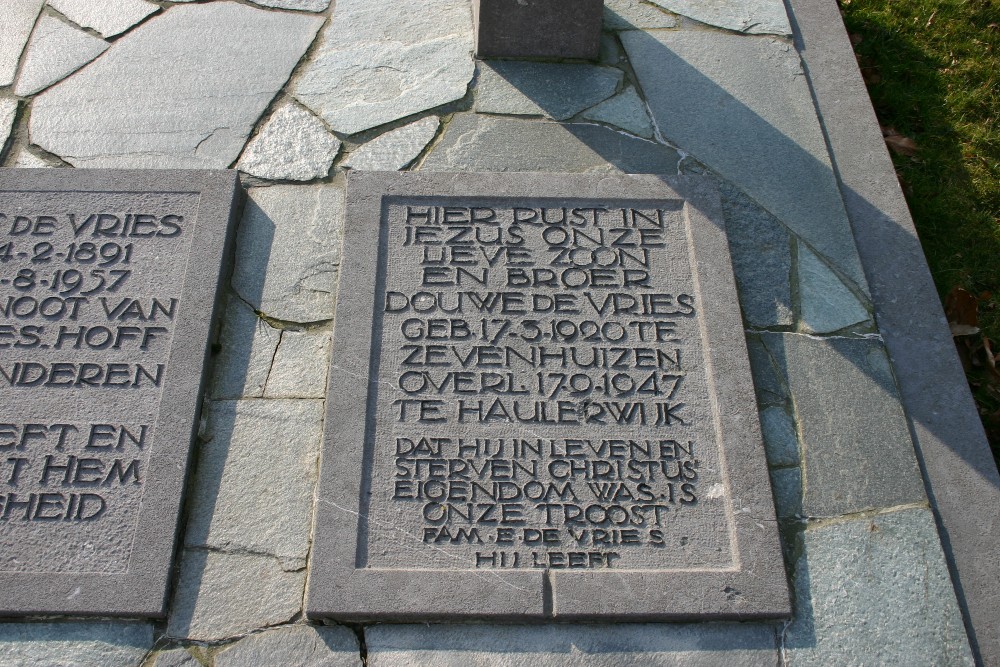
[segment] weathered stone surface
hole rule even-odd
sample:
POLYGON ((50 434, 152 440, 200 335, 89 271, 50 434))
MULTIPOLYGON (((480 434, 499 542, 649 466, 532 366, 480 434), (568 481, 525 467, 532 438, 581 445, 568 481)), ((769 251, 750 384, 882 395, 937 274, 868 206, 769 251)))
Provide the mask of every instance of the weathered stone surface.
POLYGON ((775 360, 763 342, 755 335, 748 335, 747 344, 758 403, 765 406, 785 406, 790 402, 787 382, 783 368, 779 368, 775 360))
POLYGON ((583 118, 610 124, 647 139, 652 139, 654 135, 654 127, 646 111, 645 105, 633 86, 629 87, 618 95, 599 104, 583 113, 583 118))
POLYGON ((0 663, 5 667, 53 666, 92 667, 136 667, 153 644, 153 631, 150 625, 142 623, 116 622, 66 622, 62 623, 0 623, 0 663))
POLYGON ((796 51, 790 44, 771 38, 756 38, 703 30, 659 31, 627 31, 620 34, 657 126, 665 138, 742 190, 834 264, 864 291, 865 283, 850 228, 813 105, 811 94, 796 51))
POLYGON ((838 664, 921 665, 974 665, 931 511, 924 509, 910 509, 858 520, 820 526, 804 531, 803 554, 796 563, 795 575, 796 615, 785 633, 783 645, 790 665, 806 667, 838 664))
POLYGON ((13 167, 18 168, 52 168, 53 166, 40 157, 36 155, 32 152, 26 149, 22 149, 15 160, 13 167))
POLYGON ((281 332, 266 323, 243 301, 233 295, 228 301, 223 320, 219 342, 219 352, 213 361, 213 379, 209 392, 212 399, 258 398, 263 396, 264 388, 272 367, 281 332))
POLYGON ((440 122, 437 116, 430 116, 378 136, 356 149, 340 164, 344 167, 356 170, 379 171, 391 171, 400 170, 412 163, 437 132, 440 122))
POLYGON ((304 331, 284 329, 274 357, 273 364, 264 389, 264 397, 269 398, 325 398, 325 393, 332 339, 329 328, 321 328, 304 331))
POLYGON ((28 96, 66 77, 94 59, 106 50, 110 45, 105 41, 79 30, 52 16, 43 15, 39 20, 26 50, 23 64, 14 89, 15 95, 28 96))
POLYGON ((782 407, 771 406, 762 410, 760 414, 763 435, 768 457, 769 464, 773 466, 799 465, 800 457, 795 426, 790 416, 782 407))
POLYGON ((800 317, 802 328, 809 333, 829 333, 857 325, 871 324, 871 317, 868 311, 833 271, 804 244, 799 241, 797 251, 797 271, 800 305, 800 317))
POLYGON ((744 33, 790 35, 791 29, 784 5, 780 0, 715 0, 708 2, 696 0, 649 0, 672 12, 683 15, 703 23, 744 33))
POLYGON ((202 663, 197 660, 191 653, 184 649, 175 649, 161 652, 156 655, 151 667, 202 667, 202 663))
POLYGON ((657 7, 642 0, 604 0, 604 29, 609 30, 620 30, 670 28, 677 26, 677 18, 657 7))
POLYGON ((269 11, 225 1, 173 7, 117 41, 99 60, 35 98, 30 123, 31 141, 78 167, 187 168, 223 168, 230 165, 240 153, 251 130, 311 42, 323 19, 311 15, 269 11))
POLYGON ((286 665, 298 667, 361 667, 360 649, 357 637, 350 629, 341 626, 327 627, 318 627, 303 625, 291 625, 268 630, 249 636, 222 650, 214 658, 214 667, 271 667, 275 665, 286 665))
POLYGON ((352 134, 462 98, 473 75, 471 14, 469 4, 461 0, 339 0, 332 21, 324 31, 321 45, 293 86, 294 95, 323 118, 335 132, 352 134))
POLYGON ((187 549, 183 556, 167 629, 167 636, 198 641, 220 640, 268 626, 286 623, 301 610, 306 571, 286 572, 275 558, 249 554, 233 554, 187 549))
POLYGON ((9 140, 18 109, 18 101, 10 98, 0 98, 0 150, 1 152, 9 140))
POLYGON ((236 292, 255 308, 273 318, 294 322, 313 322, 332 319, 343 230, 343 191, 336 185, 305 186, 277 186, 250 189, 237 237, 236 264, 232 281, 236 292))
POLYGON ((773 469, 770 474, 775 498, 776 512, 779 519, 792 519, 802 515, 802 489, 801 470, 797 467, 773 469))
POLYGON ((236 167, 243 172, 266 179, 306 181, 326 177, 342 143, 327 130, 321 121, 311 113, 295 104, 289 102, 280 106, 265 123, 260 131, 247 145, 236 167))
POLYGON ((4 36, 0 43, 0 86, 6 86, 13 83, 21 54, 28 40, 44 0, 5 0, 0 6, 0 35, 4 36))
POLYGON ((456 665, 471 667, 492 667, 499 664, 509 667, 649 667, 715 667, 772 666, 778 663, 775 628, 768 624, 701 624, 682 625, 641 624, 497 626, 483 625, 376 625, 365 628, 369 667, 445 667, 456 665))
POLYGON ((322 416, 322 402, 318 400, 240 400, 210 402, 195 484, 193 510, 189 518, 185 544, 190 547, 207 547, 229 552, 248 552, 275 556, 286 571, 304 568, 308 552, 313 490, 316 479, 322 416))
POLYGON ((494 61, 480 63, 476 92, 475 111, 482 113, 528 115, 538 115, 558 120, 564 120, 612 96, 625 75, 620 69, 584 64, 528 62, 524 61, 494 61))
POLYGON ((517 171, 661 173, 675 173, 679 157, 676 151, 659 144, 627 136, 605 127, 591 124, 564 124, 553 122, 490 117, 476 114, 458 114, 449 123, 442 138, 424 161, 422 169, 432 171, 517 171))
MULTIPOLYGON (((287 9, 314 12, 319 12, 323 11, 329 7, 331 0, 249 0, 257 5, 281 9, 287 9)), ((189 0, 179 0, 182 1, 191 1, 189 0)))
POLYGON ((86 28, 91 28, 106 37, 112 37, 123 32, 159 9, 157 5, 146 0, 103 0, 97 3, 90 0, 48 0, 48 4, 75 23, 86 28))
POLYGON ((866 338, 816 338, 799 334, 761 334, 777 365, 787 375, 791 394, 794 398, 798 430, 801 435, 805 486, 803 509, 808 516, 828 517, 872 509, 922 502, 926 499, 906 420, 899 402, 889 365, 880 341, 866 338), (845 475, 849 475, 850 483, 845 483, 845 475))
POLYGON ((602 0, 474 0, 476 51, 478 57, 524 58, 595 59, 598 53, 602 24, 602 0))

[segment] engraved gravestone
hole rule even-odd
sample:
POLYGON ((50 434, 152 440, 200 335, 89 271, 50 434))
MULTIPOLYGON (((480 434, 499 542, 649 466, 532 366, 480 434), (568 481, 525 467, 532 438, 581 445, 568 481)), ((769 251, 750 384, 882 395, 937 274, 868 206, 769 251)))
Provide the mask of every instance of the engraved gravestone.
POLYGON ((348 619, 432 619, 473 617, 501 619, 669 619, 775 617, 789 614, 789 601, 731 265, 715 185, 700 177, 352 173, 348 185, 346 231, 308 606, 311 615, 348 619))
POLYGON ((0 585, 2 614, 74 613, 108 615, 155 616, 163 612, 185 474, 200 402, 199 396, 217 289, 239 189, 235 172, 172 171, 20 170, 0 170, 0 585))

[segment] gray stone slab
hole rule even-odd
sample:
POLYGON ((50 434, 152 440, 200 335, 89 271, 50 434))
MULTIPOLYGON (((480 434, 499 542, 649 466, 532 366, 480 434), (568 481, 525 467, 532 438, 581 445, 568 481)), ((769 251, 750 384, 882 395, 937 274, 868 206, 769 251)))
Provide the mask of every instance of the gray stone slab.
POLYGON ((163 651, 156 655, 150 667, 202 667, 202 663, 197 660, 191 653, 184 649, 171 649, 173 650, 163 651))
POLYGON ((828 259, 863 290, 865 283, 850 227, 798 55, 789 43, 771 38, 754 38, 711 31, 626 31, 620 35, 656 123, 664 137, 746 193, 828 259))
POLYGON ((504 61, 480 62, 474 110, 482 113, 528 115, 538 115, 557 120, 564 120, 614 95, 625 74, 620 69, 577 63, 551 63, 504 61))
POLYGON ((797 560, 795 574, 796 616, 785 631, 782 645, 788 664, 805 667, 838 664, 866 664, 923 666, 975 664, 970 650, 931 512, 926 509, 913 509, 807 529, 802 539, 803 555, 797 560))
POLYGON ((798 334, 761 334, 769 351, 787 377, 802 441, 804 490, 803 509, 807 516, 825 517, 927 501, 908 428, 881 341, 871 338, 819 338, 798 334))
POLYGON ((440 125, 438 116, 430 116, 385 133, 355 149, 347 158, 342 161, 341 166, 350 169, 366 171, 389 171, 403 169, 416 159, 435 135, 440 125))
POLYGON ((52 168, 53 166, 29 150, 23 148, 18 154, 12 166, 16 168, 52 168))
MULTIPOLYGON (((332 0, 249 0, 255 4, 262 6, 281 9, 287 9, 314 12, 320 12, 326 10, 329 6, 332 0)), ((190 0, 180 0, 184 2, 190 0)))
POLYGON ((214 399, 261 398, 274 362, 275 353, 281 337, 281 331, 272 327, 261 319, 242 299, 234 296, 229 299, 224 313, 220 336, 218 342, 219 350, 213 361, 213 379, 208 390, 209 396, 214 399))
POLYGON ((284 103, 276 110, 264 124, 259 132, 247 145, 236 167, 242 171, 264 179, 306 181, 326 177, 342 143, 329 132, 318 118, 308 111, 292 103, 284 103))
POLYGON ((787 411, 783 407, 771 406, 762 410, 760 414, 763 435, 768 457, 769 464, 773 466, 792 465, 799 465, 800 457, 795 426, 793 421, 787 411))
POLYGON ((611 30, 649 29, 670 28, 677 26, 677 18, 656 6, 643 0, 604 0, 604 29, 611 30))
POLYGON ((28 40, 41 8, 45 0, 7 0, 0 7, 0 34, 4 35, 4 39, 0 43, 0 86, 7 86, 14 82, 20 57, 28 40))
POLYGON ((293 398, 297 399, 316 398, 321 399, 325 397, 332 340, 331 332, 327 326, 302 331, 289 329, 283 330, 264 389, 264 398, 293 398))
POLYGON ((603 18, 603 0, 474 0, 473 5, 477 57, 524 58, 597 59, 603 18))
POLYGON ((416 625, 377 625, 364 629, 369 667, 491 667, 500 664, 510 667, 647 667, 772 667, 778 663, 775 627, 767 624, 736 624, 713 623, 688 625, 642 624, 496 626, 416 625))
POLYGON ((310 615, 350 619, 464 618, 665 619, 778 617, 788 613, 788 600, 743 334, 718 198, 711 180, 701 177, 424 174, 386 172, 350 175, 344 258, 337 310, 335 338, 308 606, 310 615), (632 258, 612 251, 627 229, 638 230, 632 258))
POLYGON ((78 25, 92 29, 106 37, 113 37, 125 31, 160 8, 155 3, 144 0, 103 0, 97 3, 90 0, 48 0, 49 5, 78 25))
POLYGON ((98 622, 0 623, 0 664, 6 667, 70 666, 75 667, 137 667, 153 644, 153 628, 146 623, 98 622))
POLYGON ((676 174, 679 157, 676 151, 660 144, 625 135, 600 125, 580 123, 564 124, 548 121, 489 117, 475 114, 457 114, 446 127, 444 135, 421 165, 421 169, 431 171, 475 171, 520 172, 529 171, 676 174))
POLYGON ((620 94, 599 104, 583 113, 583 118, 615 125, 633 134, 649 139, 653 138, 655 130, 647 113, 644 103, 632 85, 620 94))
POLYGON ((72 27, 63 21, 48 15, 43 15, 38 22, 26 50, 23 64, 13 92, 20 96, 29 96, 71 74, 104 52, 110 45, 105 41, 72 27))
POLYGON ((803 330, 810 333, 830 333, 851 327, 861 327, 872 326, 871 316, 868 310, 833 271, 803 243, 797 242, 797 270, 800 324, 803 330))
POLYGON ((72 170, 0 170, 4 262, 0 271, 3 339, 0 343, 1 447, 6 451, 0 498, 0 540, 5 545, 0 563, 1 612, 5 614, 71 613, 156 616, 163 613, 186 467, 200 407, 199 396, 219 282, 240 191, 234 172, 139 172, 72 170))
POLYGON ((977 655, 984 664, 1000 664, 1000 589, 994 583, 1000 579, 1000 559, 995 537, 1000 531, 1000 480, 945 319, 909 213, 853 55, 852 48, 836 7, 824 2, 795 0, 791 3, 804 45, 804 56, 817 103, 841 181, 841 187, 871 287, 879 326, 892 362, 922 463, 960 603, 966 615, 966 627, 977 655))
POLYGON ((748 335, 747 342, 749 355, 758 403, 763 406, 775 406, 790 407, 791 400, 783 367, 779 368, 778 364, 758 335, 748 335))
POLYGON ((268 630, 245 638, 217 653, 214 658, 214 667, 270 667, 276 665, 286 665, 298 667, 362 667, 358 638, 350 629, 338 626, 330 627, 316 627, 305 625, 291 625, 268 630))
POLYGON ((10 136, 17 113, 18 107, 18 100, 10 98, 0 98, 0 153, 5 148, 10 136))
POLYGON ((30 125, 31 141, 78 167, 125 168, 226 168, 238 157, 255 125, 313 39, 324 18, 311 15, 270 11, 227 1, 172 7, 116 41, 102 57, 75 75, 34 98, 30 125))
POLYGON ((467 0, 344 0, 338 0, 332 20, 324 31, 319 48, 293 84, 293 95, 323 118, 335 132, 353 134, 463 98, 473 75, 471 11, 467 0))
POLYGON ((791 35, 792 31, 784 5, 780 0, 714 0, 710 2, 695 0, 649 0, 650 2, 670 11, 696 20, 706 24, 748 34, 766 34, 791 35))
POLYGON ((802 477, 800 468, 796 467, 774 469, 770 472, 774 492, 777 515, 779 519, 792 519, 800 517, 803 513, 802 506, 802 477))

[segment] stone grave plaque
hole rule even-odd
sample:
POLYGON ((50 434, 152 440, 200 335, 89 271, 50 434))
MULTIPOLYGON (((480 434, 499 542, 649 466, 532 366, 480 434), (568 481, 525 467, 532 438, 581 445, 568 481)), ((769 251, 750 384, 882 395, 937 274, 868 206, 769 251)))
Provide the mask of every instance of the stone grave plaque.
POLYGON ((342 265, 308 608, 311 615, 347 619, 669 619, 777 617, 789 614, 789 599, 738 302, 717 192, 705 177, 598 175, 360 173, 349 177, 342 265))
POLYGON ((187 464, 198 415, 203 374, 219 280, 232 225, 231 216, 241 192, 235 172, 211 171, 14 170, 0 170, 0 589, 0 614, 76 613, 94 615, 158 616, 163 613, 187 464))

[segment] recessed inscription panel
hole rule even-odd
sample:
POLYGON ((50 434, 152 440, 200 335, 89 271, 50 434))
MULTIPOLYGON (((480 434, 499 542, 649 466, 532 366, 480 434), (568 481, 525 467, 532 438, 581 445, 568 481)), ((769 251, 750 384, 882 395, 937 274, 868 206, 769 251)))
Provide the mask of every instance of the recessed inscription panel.
POLYGON ((125 174, 82 172, 63 177, 5 172, 0 193, 0 579, 11 594, 4 609, 14 613, 74 611, 155 615, 161 611, 184 472, 198 400, 197 394, 234 188, 233 177, 211 173, 208 185, 229 200, 205 203, 204 184, 163 174, 125 174), (40 594, 39 588, 69 590, 67 599, 40 594), (222 221, 212 217, 221 207, 222 221))
POLYGON ((773 616, 787 613, 788 601, 733 279, 715 195, 709 183, 698 178, 373 175, 353 176, 349 185, 345 248, 316 537, 316 559, 309 604, 312 614, 347 618, 542 617, 667 618, 773 616), (378 246, 377 266, 363 251, 378 246))

